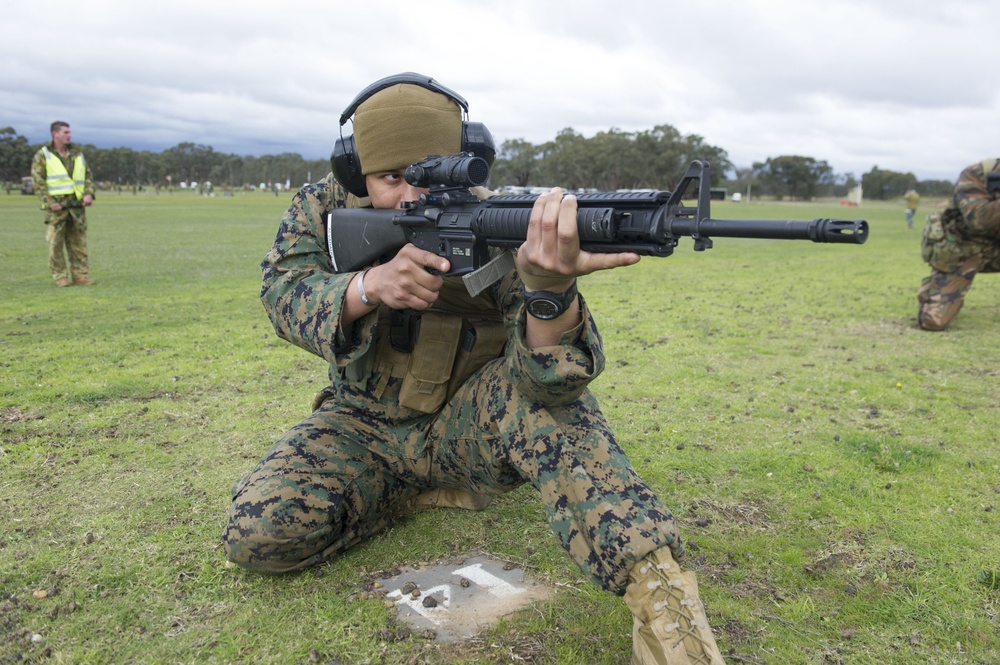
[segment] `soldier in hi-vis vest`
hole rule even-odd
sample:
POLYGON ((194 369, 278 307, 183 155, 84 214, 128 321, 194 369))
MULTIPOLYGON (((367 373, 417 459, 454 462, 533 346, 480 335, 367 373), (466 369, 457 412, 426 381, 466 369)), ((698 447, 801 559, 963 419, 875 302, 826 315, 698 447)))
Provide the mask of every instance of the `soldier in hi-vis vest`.
POLYGON ((35 155, 32 165, 32 178, 35 191, 45 212, 46 236, 49 248, 49 266, 57 286, 90 285, 87 240, 86 208, 92 204, 95 197, 94 183, 81 149, 71 143, 71 132, 67 122, 57 121, 50 126, 52 142, 42 147, 35 155), (64 248, 69 260, 69 268, 64 253, 64 248))

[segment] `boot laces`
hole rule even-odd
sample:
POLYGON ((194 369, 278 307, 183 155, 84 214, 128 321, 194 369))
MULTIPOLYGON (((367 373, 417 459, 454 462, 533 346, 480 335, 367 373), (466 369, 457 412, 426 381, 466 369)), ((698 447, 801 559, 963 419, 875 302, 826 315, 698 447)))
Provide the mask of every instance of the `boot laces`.
POLYGON ((668 634, 678 634, 673 646, 683 645, 685 651, 693 663, 711 665, 710 646, 703 638, 699 630, 711 631, 705 618, 695 616, 696 601, 686 597, 684 590, 684 581, 680 579, 669 579, 665 571, 671 568, 671 563, 644 563, 640 569, 641 574, 645 574, 653 569, 658 579, 648 582, 646 587, 651 591, 660 588, 667 597, 653 604, 654 611, 668 614, 670 621, 662 626, 668 634), (692 636, 696 641, 694 645, 685 639, 692 636), (701 646, 692 651, 691 647, 696 647, 701 646))

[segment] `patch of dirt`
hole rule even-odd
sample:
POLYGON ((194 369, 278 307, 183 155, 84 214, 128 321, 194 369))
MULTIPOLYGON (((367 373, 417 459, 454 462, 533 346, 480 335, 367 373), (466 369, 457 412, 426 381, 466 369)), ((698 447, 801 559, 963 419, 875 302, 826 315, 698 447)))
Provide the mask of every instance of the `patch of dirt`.
POLYGON ((689 509, 689 513, 694 517, 705 511, 713 513, 718 517, 710 522, 726 522, 742 526, 750 526, 766 530, 771 528, 767 511, 762 503, 738 504, 722 505, 705 500, 694 503, 689 509))
MULTIPOLYGON (((40 608, 34 604, 20 599, 15 594, 0 600, 0 663, 38 662, 51 656, 51 649, 45 645, 43 637, 34 630, 22 623, 23 615, 39 612, 40 608)), ((51 594, 47 589, 43 594, 39 593, 38 598, 46 598, 51 594)), ((74 602, 73 607, 63 611, 70 612, 75 611, 76 607, 74 602)), ((49 619, 54 618, 50 610, 49 619)), ((55 614, 60 611, 56 607, 55 614)))
POLYGON ((25 418, 21 411, 16 407, 7 407, 0 409, 0 422, 18 422, 25 419, 25 418))
POLYGON ((854 558, 850 552, 835 552, 819 559, 810 564, 805 564, 804 569, 811 574, 818 576, 833 569, 850 567, 854 562, 854 558))

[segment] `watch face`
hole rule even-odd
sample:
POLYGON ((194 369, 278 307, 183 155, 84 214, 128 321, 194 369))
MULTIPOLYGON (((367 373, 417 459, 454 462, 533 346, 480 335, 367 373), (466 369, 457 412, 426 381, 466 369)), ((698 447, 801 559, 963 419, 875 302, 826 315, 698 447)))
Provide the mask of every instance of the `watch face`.
POLYGON ((541 298, 537 298, 530 301, 527 305, 529 311, 534 317, 545 320, 555 318, 561 314, 563 310, 559 303, 549 299, 541 298))
POLYGON ((524 292, 525 304, 528 313, 535 318, 546 320, 554 319, 562 315, 578 296, 575 280, 567 291, 560 293, 546 291, 524 292))

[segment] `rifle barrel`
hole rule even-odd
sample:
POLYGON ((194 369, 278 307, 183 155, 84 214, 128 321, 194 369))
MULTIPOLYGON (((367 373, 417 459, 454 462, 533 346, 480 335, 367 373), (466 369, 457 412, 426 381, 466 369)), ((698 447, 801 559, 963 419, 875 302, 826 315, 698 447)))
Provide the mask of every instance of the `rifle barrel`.
POLYGON ((868 234, 868 223, 864 220, 855 220, 819 218, 809 221, 782 220, 716 219, 709 219, 698 222, 693 219, 676 219, 669 223, 669 233, 675 237, 690 236, 772 239, 799 239, 822 243, 864 244, 868 234))

